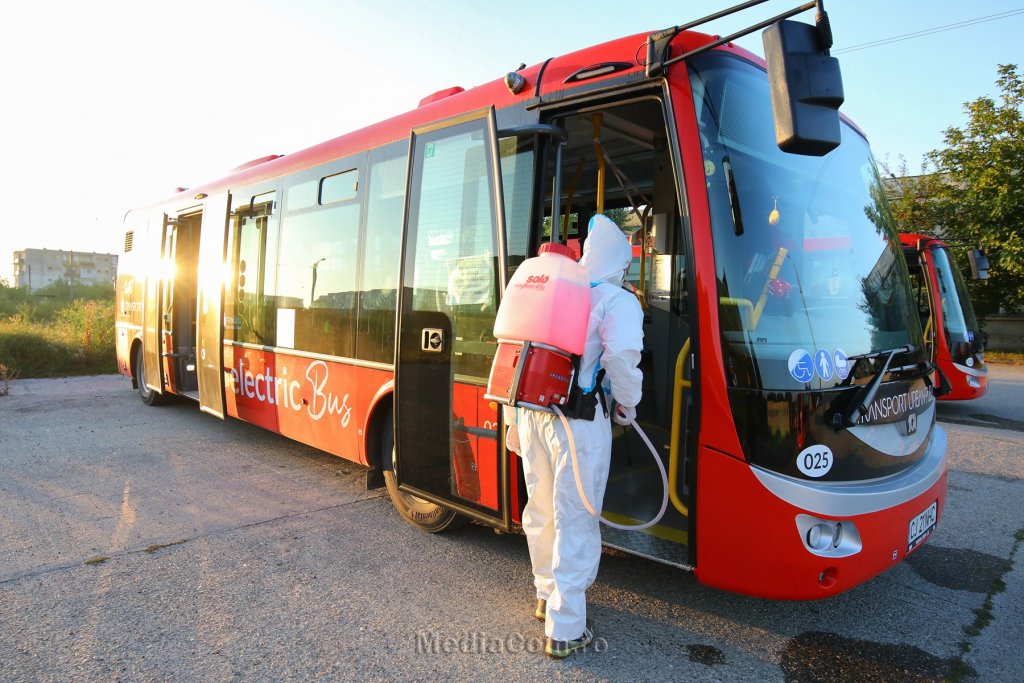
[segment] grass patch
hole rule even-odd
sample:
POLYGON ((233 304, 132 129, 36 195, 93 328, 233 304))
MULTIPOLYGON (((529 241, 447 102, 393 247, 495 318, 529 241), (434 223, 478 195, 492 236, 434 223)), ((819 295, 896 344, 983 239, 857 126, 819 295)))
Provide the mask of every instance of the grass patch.
POLYGON ((104 556, 95 556, 86 560, 85 560, 84 564, 93 566, 102 564, 108 561, 111 558, 104 556))
POLYGON ((0 362, 0 396, 5 396, 9 394, 11 386, 18 375, 17 371, 0 362))
POLYGON ((984 353, 984 359, 986 363, 993 363, 1017 365, 1024 365, 1024 353, 1001 351, 996 351, 986 350, 984 353))
POLYGON ((147 553, 152 554, 164 548, 170 547, 178 545, 185 543, 187 539, 182 539, 172 542, 160 544, 153 544, 143 549, 143 552, 147 553))
POLYGON ((10 383, 10 378, 54 377, 111 373, 116 371, 114 301, 77 300, 54 312, 52 319, 37 319, 34 310, 27 306, 22 306, 17 313, 0 319, 0 366, 8 376, 6 383, 0 375, 0 391, 10 383))
POLYGON ((1005 583, 1000 577, 993 582, 992 587, 988 594, 981 608, 973 610, 976 617, 973 624, 964 628, 965 632, 972 637, 976 637, 991 623, 994 618, 993 610, 994 604, 994 596, 1005 591, 1006 587, 1005 583))

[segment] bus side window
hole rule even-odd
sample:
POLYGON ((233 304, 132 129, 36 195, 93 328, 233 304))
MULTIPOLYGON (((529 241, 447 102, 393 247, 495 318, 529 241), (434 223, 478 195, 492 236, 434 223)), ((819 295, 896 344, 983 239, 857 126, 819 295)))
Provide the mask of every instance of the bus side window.
POLYGON ((309 352, 335 356, 352 357, 355 350, 355 328, 360 208, 357 195, 358 169, 351 169, 319 179, 319 201, 311 207, 287 210, 282 220, 275 304, 279 321, 291 329, 279 329, 278 344, 309 352))
POLYGON ((275 192, 256 195, 240 195, 245 199, 234 206, 231 215, 234 242, 232 247, 233 287, 227 294, 225 302, 225 338, 237 341, 264 345, 274 343, 274 324, 267 306, 267 293, 271 291, 274 271, 273 258, 277 243, 276 218, 273 214, 275 201, 275 192), (268 262, 268 245, 270 245, 270 258, 268 262))
POLYGON ((534 174, 535 138, 508 137, 500 139, 499 144, 506 225, 506 246, 508 262, 507 278, 510 278, 517 268, 529 255, 529 236, 534 174))
POLYGON ((405 200, 408 142, 396 144, 371 152, 367 176, 365 220, 365 230, 362 246, 362 281, 359 287, 359 303, 355 355, 358 359, 392 364, 394 357, 397 290, 405 200))

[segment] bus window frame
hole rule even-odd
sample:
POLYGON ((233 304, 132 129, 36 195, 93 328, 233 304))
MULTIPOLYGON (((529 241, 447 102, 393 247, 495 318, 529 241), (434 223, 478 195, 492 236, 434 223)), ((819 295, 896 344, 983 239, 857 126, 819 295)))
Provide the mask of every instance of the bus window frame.
MULTIPOLYGON (((275 241, 272 246, 269 239, 265 240, 261 254, 259 279, 260 285, 259 297, 267 296, 266 280, 269 274, 266 267, 268 256, 272 254, 275 259, 273 273, 274 284, 272 296, 276 296, 276 262, 279 252, 283 192, 281 177, 244 186, 231 191, 231 200, 228 207, 228 218, 226 263, 229 274, 229 285, 237 289, 238 246, 239 228, 236 212, 243 203, 236 203, 235 199, 244 200, 244 204, 252 209, 254 198, 271 192, 275 192, 274 205, 269 218, 277 220, 275 241)), ((230 344, 237 347, 270 350, 276 349, 276 328, 273 343, 262 343, 238 340, 234 328, 230 339, 225 326, 224 335, 224 344, 230 344)), ((222 317, 227 318, 229 292, 225 289, 225 304, 222 317)), ((232 298, 230 307, 233 317, 237 317, 236 310, 237 301, 232 298)), ((234 297, 233 289, 229 296, 234 297)))

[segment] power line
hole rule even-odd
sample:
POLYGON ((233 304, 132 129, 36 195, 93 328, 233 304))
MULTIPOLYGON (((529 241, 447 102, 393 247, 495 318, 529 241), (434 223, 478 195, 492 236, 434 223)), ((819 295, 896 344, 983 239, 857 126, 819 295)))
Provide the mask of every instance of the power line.
POLYGON ((1024 7, 995 14, 962 21, 905 34, 890 37, 838 49, 831 50, 833 55, 851 52, 928 35, 948 31, 973 25, 1010 17, 1024 13, 1024 7))

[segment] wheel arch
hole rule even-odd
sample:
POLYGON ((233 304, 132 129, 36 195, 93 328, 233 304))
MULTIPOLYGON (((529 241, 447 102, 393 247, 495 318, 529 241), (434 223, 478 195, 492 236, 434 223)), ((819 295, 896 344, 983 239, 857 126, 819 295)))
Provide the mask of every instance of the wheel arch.
POLYGON ((364 460, 369 469, 367 476, 367 488, 372 489, 384 487, 383 470, 393 468, 389 452, 385 454, 386 445, 393 442, 393 434, 388 434, 393 428, 393 403, 394 381, 389 379, 377 392, 371 401, 363 433, 362 449, 364 460))
POLYGON ((131 343, 129 355, 129 368, 133 389, 138 389, 138 379, 136 371, 137 356, 142 352, 142 341, 140 337, 135 337, 131 343))

